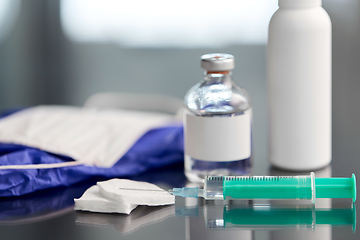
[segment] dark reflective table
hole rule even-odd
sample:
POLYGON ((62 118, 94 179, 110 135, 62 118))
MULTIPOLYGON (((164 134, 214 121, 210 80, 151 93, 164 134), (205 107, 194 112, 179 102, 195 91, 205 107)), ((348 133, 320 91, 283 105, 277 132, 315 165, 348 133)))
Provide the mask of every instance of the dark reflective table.
MULTIPOLYGON (((78 198, 90 186, 96 183, 96 179, 68 188, 54 189, 33 194, 19 198, 4 199, 0 200, 0 231, 1 239, 127 239, 252 239, 314 239, 327 240, 343 238, 348 239, 359 239, 360 234, 356 227, 356 203, 352 204, 351 199, 317 199, 316 204, 312 205, 309 201, 263 200, 249 200, 206 201, 202 199, 184 198, 176 198, 176 204, 171 206, 155 207, 139 206, 130 215, 83 212, 73 210, 73 198, 78 198)), ((152 182, 164 188, 197 185, 186 181, 181 165, 168 168, 146 173, 132 179, 152 182)), ((268 167, 266 173, 259 172, 265 167, 257 169, 255 164, 254 175, 297 175, 306 173, 288 172, 268 167)), ((317 177, 341 176, 335 172, 338 163, 334 161, 330 166, 314 172, 317 177)), ((359 169, 360 165, 355 169, 348 169, 347 177, 359 169)))

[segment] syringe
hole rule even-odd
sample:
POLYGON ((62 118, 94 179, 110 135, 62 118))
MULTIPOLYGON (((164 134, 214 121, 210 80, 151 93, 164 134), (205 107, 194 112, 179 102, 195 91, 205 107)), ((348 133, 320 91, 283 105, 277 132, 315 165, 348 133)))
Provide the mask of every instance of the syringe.
POLYGON ((208 200, 245 199, 287 199, 310 200, 314 203, 316 198, 352 198, 354 203, 356 200, 356 178, 354 173, 351 178, 315 178, 315 175, 312 171, 309 176, 209 176, 205 177, 204 189, 183 187, 184 188, 174 188, 168 191, 175 196, 187 197, 191 197, 195 198, 202 197, 208 200))

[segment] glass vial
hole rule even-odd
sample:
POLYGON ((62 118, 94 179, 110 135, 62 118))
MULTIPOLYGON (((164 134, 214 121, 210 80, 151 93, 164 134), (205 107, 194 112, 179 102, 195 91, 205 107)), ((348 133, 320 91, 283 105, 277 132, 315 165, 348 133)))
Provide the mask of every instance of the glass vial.
POLYGON ((252 106, 250 98, 246 90, 236 85, 233 80, 231 70, 234 69, 234 58, 231 54, 216 53, 211 54, 206 54, 201 57, 201 66, 205 71, 203 80, 189 90, 184 99, 185 106, 184 117, 185 159, 185 173, 188 179, 193 182, 202 182, 206 176, 235 175, 246 175, 250 173, 252 149, 252 106))

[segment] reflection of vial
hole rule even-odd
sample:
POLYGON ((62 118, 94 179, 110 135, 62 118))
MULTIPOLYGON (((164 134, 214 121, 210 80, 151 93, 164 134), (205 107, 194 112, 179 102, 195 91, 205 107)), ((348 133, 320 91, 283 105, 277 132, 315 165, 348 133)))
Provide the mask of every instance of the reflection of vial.
POLYGON ((252 148, 251 138, 252 134, 252 110, 251 101, 248 94, 245 89, 239 87, 233 82, 231 70, 234 69, 234 57, 229 54, 214 53, 201 56, 201 66, 205 71, 205 79, 190 89, 185 97, 184 129, 185 135, 185 173, 189 180, 195 182, 203 181, 204 177, 208 175, 244 175, 250 173, 250 168, 252 148))

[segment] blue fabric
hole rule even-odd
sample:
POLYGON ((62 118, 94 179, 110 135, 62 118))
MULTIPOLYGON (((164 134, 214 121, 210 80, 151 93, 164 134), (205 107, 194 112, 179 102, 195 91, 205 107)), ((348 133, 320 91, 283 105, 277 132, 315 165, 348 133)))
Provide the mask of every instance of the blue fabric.
MULTIPOLYGON (((174 126, 155 129, 148 132, 111 168, 105 168, 85 166, 75 166, 50 169, 16 169, 0 170, 0 197, 20 196, 37 191, 62 186, 70 186, 93 177, 109 179, 109 178, 134 176, 149 170, 158 168, 183 161, 183 131, 182 126, 174 126)), ((0 165, 14 165, 37 164, 60 163, 66 161, 74 161, 70 157, 53 154, 37 149, 19 145, 0 143, 0 165)))

